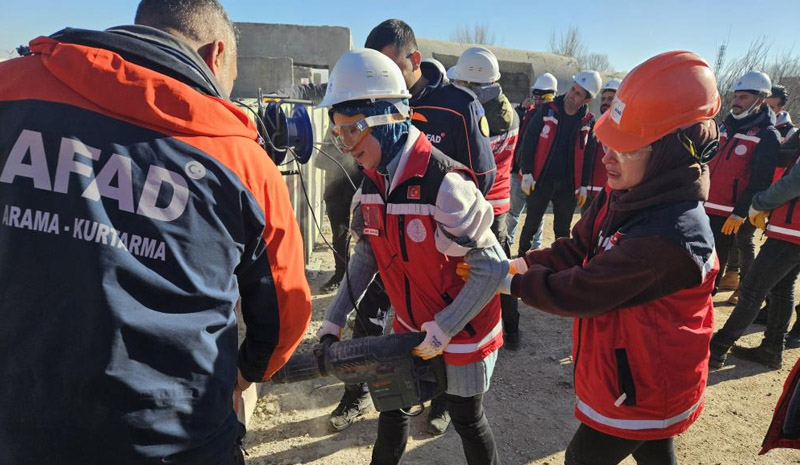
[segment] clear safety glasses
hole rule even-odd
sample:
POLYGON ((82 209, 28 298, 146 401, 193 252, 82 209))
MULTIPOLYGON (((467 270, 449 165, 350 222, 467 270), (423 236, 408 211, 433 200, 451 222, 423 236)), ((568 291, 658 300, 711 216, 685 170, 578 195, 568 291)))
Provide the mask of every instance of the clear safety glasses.
POLYGON ((618 152, 606 146, 606 152, 612 155, 616 158, 619 163, 628 163, 637 160, 641 158, 648 153, 652 151, 652 147, 648 146, 634 151, 628 152, 618 152))
POLYGON ((402 121, 407 118, 403 115, 392 113, 394 114, 375 115, 362 118, 333 125, 331 129, 330 137, 335 146, 341 151, 346 153, 354 149, 366 136, 370 134, 372 128, 378 126, 390 124, 402 121))

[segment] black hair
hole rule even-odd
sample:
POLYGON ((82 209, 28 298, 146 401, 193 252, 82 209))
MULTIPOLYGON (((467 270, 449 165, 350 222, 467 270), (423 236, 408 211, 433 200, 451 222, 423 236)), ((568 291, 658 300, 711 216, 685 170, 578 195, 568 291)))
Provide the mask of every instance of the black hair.
POLYGON ((217 0, 142 0, 137 8, 134 23, 140 25, 150 26, 169 33, 176 32, 191 40, 198 42, 205 42, 219 38, 212 35, 217 34, 229 35, 235 44, 239 32, 229 18, 225 10, 217 0))
POLYGON ((781 85, 776 85, 772 87, 770 97, 774 98, 778 98, 781 106, 785 106, 788 100, 789 96, 787 91, 785 87, 781 85))
POLYGON ((365 47, 379 51, 389 45, 393 45, 400 50, 405 50, 416 51, 418 48, 414 32, 408 24, 401 20, 397 19, 390 19, 384 21, 371 30, 365 42, 365 47))

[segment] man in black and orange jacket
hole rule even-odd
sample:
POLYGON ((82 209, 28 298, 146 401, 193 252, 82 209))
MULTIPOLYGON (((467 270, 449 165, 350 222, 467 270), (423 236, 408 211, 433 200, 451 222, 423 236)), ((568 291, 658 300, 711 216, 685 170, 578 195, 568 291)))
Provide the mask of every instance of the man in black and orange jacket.
POLYGON ((310 318, 310 295, 304 272, 301 238, 280 173, 258 144, 256 126, 226 98, 235 78, 236 51, 233 26, 217 2, 142 1, 134 25, 100 31, 70 29, 31 41, 29 55, 0 63, 0 202, 0 283, 0 338, 5 356, 0 368, 9 381, 0 387, 0 463, 243 464, 239 444, 243 431, 234 413, 232 400, 236 390, 267 379, 285 363, 304 335, 310 318), (235 303, 240 299, 248 334, 238 348, 235 303))

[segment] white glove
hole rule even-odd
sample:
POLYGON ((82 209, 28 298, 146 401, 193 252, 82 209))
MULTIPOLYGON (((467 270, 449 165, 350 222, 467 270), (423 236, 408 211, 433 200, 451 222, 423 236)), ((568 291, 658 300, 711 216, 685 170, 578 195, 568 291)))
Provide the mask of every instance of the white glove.
POLYGON ((317 338, 321 340, 324 336, 329 334, 334 336, 341 341, 342 327, 339 326, 327 320, 324 320, 322 325, 316 334, 317 338))
POLYGON ((508 273, 512 275, 517 274, 524 274, 528 269, 528 267, 524 257, 519 257, 509 261, 509 271, 508 273))
POLYGON ((521 184, 521 188, 523 192, 527 195, 529 195, 535 187, 535 181, 533 178, 532 174, 523 174, 521 184))
POLYGON ((421 344, 415 347, 412 351, 413 354, 425 360, 427 360, 443 353, 452 338, 445 334, 434 320, 422 323, 421 331, 426 333, 426 337, 421 344))

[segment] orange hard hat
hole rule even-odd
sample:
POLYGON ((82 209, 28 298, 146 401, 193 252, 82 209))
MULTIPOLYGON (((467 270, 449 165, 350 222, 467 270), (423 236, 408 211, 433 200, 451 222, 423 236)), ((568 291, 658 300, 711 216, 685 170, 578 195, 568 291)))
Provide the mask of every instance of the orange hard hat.
POLYGON ((714 74, 708 63, 695 53, 687 51, 671 51, 652 57, 632 70, 623 80, 609 110, 604 113, 596 123, 594 131, 598 139, 605 145, 619 152, 629 152, 646 146, 677 130, 714 117, 720 111, 721 101, 714 74))

